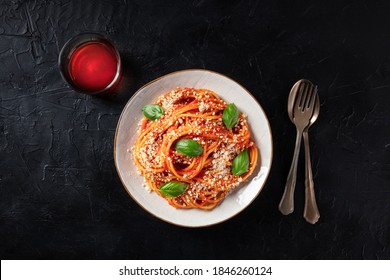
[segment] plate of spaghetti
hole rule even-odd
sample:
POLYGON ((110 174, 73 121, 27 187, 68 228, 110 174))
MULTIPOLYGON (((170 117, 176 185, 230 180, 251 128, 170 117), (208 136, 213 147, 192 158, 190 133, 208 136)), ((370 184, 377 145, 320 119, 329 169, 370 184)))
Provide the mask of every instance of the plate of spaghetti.
POLYGON ((158 218, 176 225, 191 227, 201 227, 216 224, 227 220, 242 211, 258 196, 266 181, 271 167, 272 157, 272 136, 268 120, 259 103, 244 87, 226 76, 207 70, 183 70, 163 76, 145 85, 134 94, 125 107, 118 122, 114 143, 114 155, 116 167, 122 183, 129 194, 140 206, 158 218))

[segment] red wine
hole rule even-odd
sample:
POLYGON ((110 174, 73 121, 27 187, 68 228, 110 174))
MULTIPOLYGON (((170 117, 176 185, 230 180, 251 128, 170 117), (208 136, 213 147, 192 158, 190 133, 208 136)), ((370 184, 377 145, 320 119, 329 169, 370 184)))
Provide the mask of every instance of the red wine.
MULTIPOLYGON (((97 92, 105 89, 113 82, 117 72, 119 60, 115 52, 112 47, 101 42, 89 42, 81 45, 71 54, 69 65, 69 74, 75 86, 80 89, 87 92, 97 92)), ((113 89, 116 84, 109 87, 113 89)), ((110 89, 106 90, 110 92, 110 89)))

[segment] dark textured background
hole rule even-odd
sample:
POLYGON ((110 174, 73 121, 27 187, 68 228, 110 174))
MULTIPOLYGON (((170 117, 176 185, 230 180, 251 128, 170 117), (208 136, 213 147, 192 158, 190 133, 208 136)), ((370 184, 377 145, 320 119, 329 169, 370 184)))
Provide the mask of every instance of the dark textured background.
POLYGON ((386 1, 213 1, 29 1, 7 0, 0 3, 0 231, 0 258, 150 259, 281 259, 390 259, 390 3, 386 1), (193 229, 177 227, 156 219, 142 209, 128 196, 116 174, 113 158, 113 139, 117 121, 124 105, 137 88, 160 75, 187 68, 202 68, 216 71, 235 79, 255 95, 269 116, 274 138, 274 160, 269 178, 261 194, 244 212, 227 222, 207 228, 193 229), (125 63, 126 74, 119 97, 106 99, 93 97, 74 92, 61 79, 57 66, 58 51, 69 38, 83 31, 95 31, 106 35, 118 46, 125 63), (322 217, 316 225, 309 225, 302 217, 304 200, 303 181, 303 163, 299 166, 295 212, 289 216, 282 216, 277 209, 291 161, 295 138, 295 128, 289 121, 286 110, 287 96, 292 85, 298 78, 307 78, 318 84, 321 103, 321 115, 311 131, 312 158, 318 204, 322 217))

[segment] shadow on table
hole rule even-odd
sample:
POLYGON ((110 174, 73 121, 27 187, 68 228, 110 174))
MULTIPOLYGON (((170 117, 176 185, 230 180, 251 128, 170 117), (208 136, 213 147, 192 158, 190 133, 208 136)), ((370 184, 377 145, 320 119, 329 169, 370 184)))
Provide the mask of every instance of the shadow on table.
POLYGON ((136 73, 137 73, 135 65, 129 54, 121 54, 122 64, 122 77, 119 83, 114 92, 100 97, 117 103, 126 103, 134 93, 137 88, 136 77, 136 73))

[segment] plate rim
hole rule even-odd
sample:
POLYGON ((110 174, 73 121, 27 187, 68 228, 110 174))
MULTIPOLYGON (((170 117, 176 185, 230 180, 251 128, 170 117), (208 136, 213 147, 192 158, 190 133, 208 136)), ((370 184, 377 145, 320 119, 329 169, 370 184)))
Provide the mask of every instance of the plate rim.
POLYGON ((137 90, 134 93, 126 103, 122 110, 122 111, 118 120, 115 132, 114 139, 113 151, 114 155, 114 162, 117 173, 123 187, 131 198, 144 210, 150 214, 154 217, 158 219, 173 225, 188 228, 202 228, 209 227, 220 224, 235 217, 249 207, 253 202, 259 195, 263 189, 267 181, 272 167, 273 159, 273 150, 274 152, 272 131, 268 117, 265 112, 263 108, 254 95, 241 84, 235 80, 225 75, 218 72, 206 69, 191 68, 189 69, 178 70, 158 77, 150 81, 142 86, 137 90), (119 170, 116 155, 116 149, 117 137, 120 124, 124 114, 124 112, 128 105, 135 97, 140 91, 151 84, 169 76, 179 73, 187 72, 191 72, 194 71, 206 72, 218 75, 230 80, 243 88, 254 100, 260 108, 266 119, 268 128, 270 132, 271 147, 270 160, 269 167, 264 181, 256 194, 248 204, 233 215, 224 219, 223 220, 204 225, 185 225, 168 220, 164 218, 158 216, 147 209, 133 196, 125 185, 124 181, 119 170))

